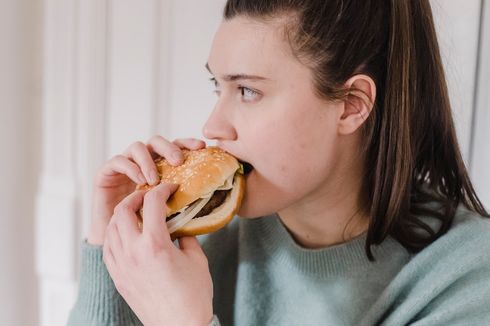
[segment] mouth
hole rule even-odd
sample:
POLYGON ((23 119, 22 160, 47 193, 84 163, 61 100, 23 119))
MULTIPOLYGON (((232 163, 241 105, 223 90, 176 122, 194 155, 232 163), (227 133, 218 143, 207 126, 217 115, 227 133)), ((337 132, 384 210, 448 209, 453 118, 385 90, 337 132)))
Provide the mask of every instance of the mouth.
POLYGON ((243 168, 243 174, 246 176, 251 173, 254 169, 253 165, 241 159, 241 158, 230 151, 229 151, 224 147, 221 145, 217 144, 217 146, 226 152, 235 157, 242 166, 243 168))
POLYGON ((250 163, 240 160, 238 161, 243 165, 244 175, 249 175, 247 174, 251 173, 254 168, 250 163))

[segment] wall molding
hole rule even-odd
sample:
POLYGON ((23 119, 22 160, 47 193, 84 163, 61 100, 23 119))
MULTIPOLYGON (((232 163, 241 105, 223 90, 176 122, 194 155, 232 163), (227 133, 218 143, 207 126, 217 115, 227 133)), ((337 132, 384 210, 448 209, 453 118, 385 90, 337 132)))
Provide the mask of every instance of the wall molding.
POLYGON ((490 2, 482 0, 479 50, 478 61, 478 66, 476 79, 475 102, 472 130, 471 129, 473 141, 471 145, 472 150, 471 163, 470 169, 473 182, 477 192, 487 209, 490 209, 490 186, 489 182, 490 178, 490 151, 489 147, 490 133, 490 96, 490 2))
POLYGON ((105 155, 106 69, 107 0, 44 0, 43 5, 44 10, 43 29, 44 45, 43 68, 43 163, 36 203, 36 270, 39 282, 40 326, 66 325, 68 316, 76 298, 78 273, 79 250, 81 237, 86 231, 90 213, 90 203, 91 189, 96 168, 105 155))

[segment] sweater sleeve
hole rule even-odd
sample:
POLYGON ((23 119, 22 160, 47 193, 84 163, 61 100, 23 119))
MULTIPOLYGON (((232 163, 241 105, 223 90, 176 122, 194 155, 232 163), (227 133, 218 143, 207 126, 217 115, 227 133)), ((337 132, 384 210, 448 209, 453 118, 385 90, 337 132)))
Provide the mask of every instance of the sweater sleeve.
POLYGON ((445 289, 424 308, 412 321, 409 325, 416 326, 427 326, 486 325, 490 322, 490 283, 488 282, 490 273, 490 263, 487 267, 471 271, 453 283, 445 289))
POLYGON ((80 325, 93 326, 142 325, 140 321, 117 291, 104 263, 102 257, 102 246, 89 245, 85 240, 82 244, 81 257, 81 268, 78 298, 70 314, 68 322, 68 326, 76 326, 80 325))
POLYGON ((426 303, 418 314, 411 321, 410 325, 421 326, 489 325, 490 317, 490 257, 488 253, 490 249, 490 225, 489 220, 477 218, 473 220, 468 219, 463 222, 456 232, 449 232, 445 240, 441 241, 438 247, 442 249, 446 248, 445 251, 436 252, 435 259, 422 261, 424 265, 430 268, 426 291, 420 291, 416 299, 426 303))

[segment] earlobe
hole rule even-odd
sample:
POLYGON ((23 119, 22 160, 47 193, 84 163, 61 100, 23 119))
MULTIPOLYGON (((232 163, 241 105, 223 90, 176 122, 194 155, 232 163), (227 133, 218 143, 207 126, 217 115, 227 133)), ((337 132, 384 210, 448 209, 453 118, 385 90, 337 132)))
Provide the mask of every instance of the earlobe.
POLYGON ((345 84, 345 87, 350 90, 347 96, 343 102, 343 110, 338 123, 338 130, 339 134, 347 135, 353 133, 362 126, 362 125, 367 119, 373 109, 376 95, 376 87, 372 78, 366 75, 355 75, 348 80, 345 84))

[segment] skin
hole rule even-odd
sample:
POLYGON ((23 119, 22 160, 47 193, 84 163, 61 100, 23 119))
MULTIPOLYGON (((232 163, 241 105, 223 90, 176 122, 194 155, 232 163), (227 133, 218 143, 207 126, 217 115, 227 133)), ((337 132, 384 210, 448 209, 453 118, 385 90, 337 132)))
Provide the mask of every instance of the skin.
MULTIPOLYGON (((313 87, 311 70, 292 56, 289 46, 280 32, 281 20, 265 23, 238 17, 221 24, 216 34, 208 60, 208 67, 215 79, 218 98, 216 105, 203 128, 203 133, 206 138, 216 141, 216 145, 254 166, 254 170, 246 177, 246 191, 239 214, 243 218, 254 218, 277 212, 281 220, 298 244, 307 248, 327 247, 347 241, 367 231, 368 220, 359 210, 360 182, 364 173, 362 160, 359 156, 360 128, 370 113, 374 102, 376 89, 373 80, 364 75, 352 76, 344 85, 348 88, 355 87, 363 92, 351 92, 347 101, 327 101, 316 96, 313 87)), ((110 159, 98 170, 94 182, 92 221, 88 242, 94 245, 103 245, 104 261, 117 289, 131 308, 145 325, 208 325, 212 317, 213 285, 205 255, 195 237, 180 238, 178 248, 172 242, 162 217, 167 208, 164 203, 177 188, 168 184, 162 184, 148 191, 133 191, 137 184, 157 184, 158 180, 151 177, 157 171, 152 159, 159 154, 176 166, 182 163, 180 152, 182 148, 196 149, 205 147, 204 141, 192 139, 179 139, 171 142, 160 136, 154 136, 147 143, 137 142, 131 145, 121 154, 110 159), (145 223, 141 231, 138 226, 137 213, 141 207, 144 211, 145 223)))
MULTIPOLYGON (((281 220, 300 245, 310 248, 324 247, 347 241, 365 231, 369 220, 359 213, 359 199, 363 168, 362 158, 358 157, 360 138, 360 128, 373 107, 367 105, 358 94, 351 95, 348 101, 327 101, 315 96, 311 70, 292 55, 290 48, 281 33, 280 23, 263 23, 245 18, 237 17, 222 24, 216 34, 208 61, 208 67, 216 81, 218 98, 215 108, 202 130, 205 137, 216 141, 217 145, 254 166, 253 172, 247 176, 246 191, 238 216, 252 218, 277 212, 281 220), (261 78, 242 78, 244 74, 261 78)), ((357 75, 346 81, 346 87, 355 86, 371 96, 369 102, 374 103, 375 85, 371 78, 364 75, 357 75)))

